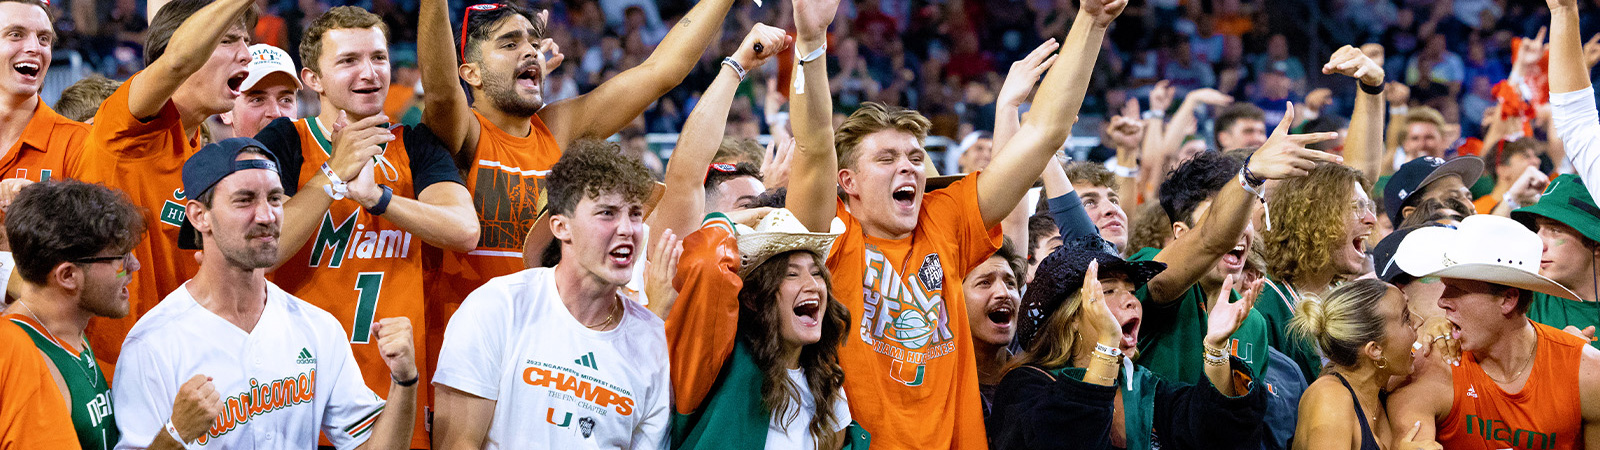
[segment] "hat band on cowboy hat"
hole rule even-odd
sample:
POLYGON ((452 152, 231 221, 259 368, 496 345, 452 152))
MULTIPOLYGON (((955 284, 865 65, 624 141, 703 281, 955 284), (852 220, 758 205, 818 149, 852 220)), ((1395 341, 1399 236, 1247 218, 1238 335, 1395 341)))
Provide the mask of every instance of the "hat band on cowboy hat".
MULTIPOLYGON (((810 232, 789 210, 780 208, 770 212, 753 228, 740 225, 734 225, 737 232, 737 243, 741 260, 740 275, 744 276, 774 256, 797 250, 812 252, 824 259, 828 256, 837 237, 843 233, 845 225, 836 217, 831 225, 829 232, 823 233, 810 232)), ((717 219, 728 220, 726 215, 719 213, 713 213, 707 216, 708 221, 717 219)))
POLYGON ((1396 250, 1394 261, 1405 272, 1425 276, 1483 281, 1575 300, 1577 295, 1557 282, 1538 273, 1543 246, 1538 236, 1513 219, 1490 215, 1474 215, 1466 218, 1453 227, 1428 227, 1415 230, 1405 237, 1396 250))

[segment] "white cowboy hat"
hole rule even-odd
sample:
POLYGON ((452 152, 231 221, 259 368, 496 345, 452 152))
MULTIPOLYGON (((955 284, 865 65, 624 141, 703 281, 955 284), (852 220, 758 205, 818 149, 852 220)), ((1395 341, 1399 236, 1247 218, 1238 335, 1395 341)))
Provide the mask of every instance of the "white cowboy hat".
POLYGON ((1415 230, 1405 237, 1396 250, 1394 261, 1404 271, 1421 276, 1474 280, 1514 287, 1575 300, 1578 296, 1555 281, 1538 273, 1543 246, 1539 237, 1516 221, 1505 217, 1479 214, 1467 217, 1453 227, 1428 227, 1415 230))
POLYGON ((744 275, 773 256, 795 250, 804 250, 811 251, 824 258, 828 256, 835 239, 844 231, 845 226, 840 219, 835 218, 828 233, 810 232, 789 210, 780 208, 770 212, 753 228, 742 225, 735 225, 738 232, 737 243, 741 259, 740 276, 744 275))

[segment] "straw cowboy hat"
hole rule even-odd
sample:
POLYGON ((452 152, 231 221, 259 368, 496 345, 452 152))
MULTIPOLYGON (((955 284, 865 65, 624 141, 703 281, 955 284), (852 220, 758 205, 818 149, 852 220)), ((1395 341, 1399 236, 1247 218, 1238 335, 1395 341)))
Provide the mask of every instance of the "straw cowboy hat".
POLYGON ((740 275, 743 276, 772 257, 789 251, 800 250, 810 251, 824 258, 828 256, 832 246, 838 236, 843 233, 845 227, 841 219, 835 218, 828 233, 810 232, 789 210, 780 208, 772 211, 762 218, 754 228, 736 224, 737 242, 741 260, 740 275))
POLYGON ((1504 217, 1480 214, 1467 217, 1453 227, 1425 227, 1411 232, 1400 244, 1393 261, 1405 272, 1425 276, 1483 281, 1576 300, 1577 295, 1553 280, 1538 273, 1543 245, 1539 237, 1517 221, 1504 217))

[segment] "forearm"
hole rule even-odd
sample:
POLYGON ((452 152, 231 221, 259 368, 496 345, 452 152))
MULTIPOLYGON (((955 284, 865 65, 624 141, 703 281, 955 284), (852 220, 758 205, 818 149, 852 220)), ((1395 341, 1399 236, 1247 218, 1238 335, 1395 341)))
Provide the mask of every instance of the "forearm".
POLYGON ((182 23, 174 32, 164 53, 145 69, 144 76, 136 77, 129 81, 136 84, 130 92, 129 110, 135 117, 146 118, 155 116, 185 80, 204 66, 219 43, 220 37, 240 23, 236 19, 254 4, 252 0, 218 0, 203 7, 182 23))
MULTIPOLYGON (((476 248, 481 230, 469 196, 464 201, 446 202, 430 202, 394 195, 382 217, 427 243, 447 250, 465 253, 476 248)), ((465 192, 464 186, 460 191, 465 192)))
POLYGON ((323 191, 322 186, 327 184, 326 178, 318 174, 283 205, 284 214, 279 237, 279 252, 277 260, 278 267, 287 262, 304 247, 306 243, 317 231, 333 200, 323 191))
MULTIPOLYGON (((1086 369, 1083 382, 1104 386, 1112 386, 1116 384, 1117 372, 1120 368, 1119 364, 1114 360, 1101 357, 1090 356, 1091 361, 1086 369)), ((1107 345, 1115 347, 1116 343, 1107 345)))
POLYGON ((358 448, 365 450, 383 450, 387 449, 398 450, 408 449, 413 436, 415 419, 417 385, 402 386, 392 381, 383 411, 379 415, 373 427, 373 433, 370 439, 358 448))
POLYGON ((1384 117, 1387 113, 1382 94, 1369 94, 1359 89, 1345 140, 1344 157, 1347 164, 1363 172, 1369 181, 1375 182, 1381 174, 1381 157, 1384 147, 1384 117))
POLYGON ((1077 118, 1107 27, 1095 23, 1093 18, 1086 13, 1080 11, 1060 50, 1058 60, 1073 62, 1053 67, 1046 74, 1039 89, 1027 123, 1036 124, 1049 133, 1049 143, 1058 140, 1064 142, 1077 118))
MULTIPOLYGON (((1219 392, 1225 396, 1231 397, 1236 396, 1233 380, 1233 373, 1230 360, 1220 365, 1212 364, 1202 361, 1204 368, 1204 372, 1208 380, 1215 388, 1219 392)), ((1209 348, 1223 348, 1224 345, 1213 344, 1208 342, 1203 345, 1209 348)), ((1200 358, 1206 358, 1202 354, 1200 358)))
POLYGON ((720 32, 723 20, 735 0, 702 0, 691 9, 663 39, 657 47, 641 65, 649 68, 649 73, 653 74, 654 85, 634 87, 645 89, 641 96, 656 99, 681 83, 696 63, 709 44, 720 32))
MULTIPOLYGON (((1187 129, 1197 126, 1198 122, 1195 114, 1200 104, 1198 100, 1191 98, 1185 98, 1175 113, 1170 116, 1171 120, 1165 127, 1162 140, 1165 145, 1160 149, 1164 152, 1176 150, 1182 140, 1187 129)), ((1217 149, 1221 151, 1227 149, 1217 149)))
POLYGON ((998 149, 1003 148, 1017 132, 1020 127, 1020 105, 999 105, 996 110, 996 116, 993 135, 992 148, 998 149))
POLYGON ((1058 158, 1053 156, 1046 161, 1045 168, 1041 175, 1044 186, 1044 192, 1047 198, 1054 198, 1062 196, 1075 191, 1070 179, 1066 174, 1063 166, 1058 158))
POLYGON ((666 191, 650 218, 652 241, 668 228, 683 235, 697 227, 703 215, 705 197, 704 180, 725 132, 729 110, 740 81, 733 69, 723 64, 714 82, 707 88, 686 121, 666 169, 666 191))
POLYGON ((1583 53, 1580 37, 1579 15, 1576 7, 1561 6, 1551 9, 1551 24, 1549 38, 1549 88, 1551 93, 1563 93, 1581 90, 1590 86, 1589 73, 1583 53))
MULTIPOLYGON (((826 231, 837 212, 836 194, 838 163, 834 148, 832 120, 832 103, 827 76, 827 57, 820 57, 812 61, 802 63, 797 60, 796 76, 803 77, 803 89, 794 89, 791 93, 791 121, 796 141, 791 171, 788 204, 799 220, 809 229, 815 231, 826 231)), ((795 43, 798 53, 804 56, 825 45, 825 35, 803 36, 795 43)))
POLYGON ((1231 180, 1219 193, 1204 221, 1195 225, 1195 229, 1176 239, 1155 257, 1156 261, 1168 264, 1168 269, 1151 279, 1148 285, 1151 300, 1157 303, 1167 303, 1175 299, 1207 273, 1221 257, 1235 246, 1252 214, 1252 209, 1257 199, 1243 190, 1236 180, 1231 180))
POLYGON ((462 151, 467 138, 467 129, 472 115, 457 72, 458 56, 451 30, 446 0, 425 0, 420 8, 417 50, 419 55, 421 78, 424 93, 423 123, 428 126, 452 154, 462 151))

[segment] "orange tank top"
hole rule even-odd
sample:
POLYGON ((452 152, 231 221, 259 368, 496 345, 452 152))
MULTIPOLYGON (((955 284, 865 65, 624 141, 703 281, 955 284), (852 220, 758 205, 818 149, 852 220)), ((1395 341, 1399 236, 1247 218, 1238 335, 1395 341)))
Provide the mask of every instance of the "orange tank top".
POLYGON ((1542 324, 1533 323, 1537 333, 1535 358, 1525 386, 1518 393, 1508 393, 1487 376, 1471 352, 1464 352, 1460 365, 1452 369, 1454 398, 1452 409, 1439 427, 1438 440, 1446 449, 1581 449, 1582 419, 1581 405, 1572 399, 1579 399, 1579 368, 1583 347, 1587 344, 1580 338, 1542 324))

